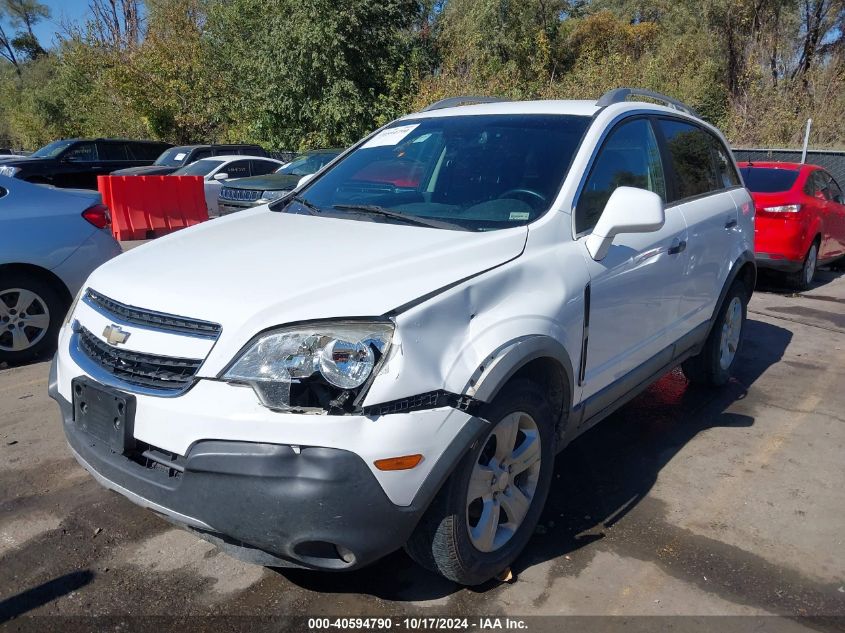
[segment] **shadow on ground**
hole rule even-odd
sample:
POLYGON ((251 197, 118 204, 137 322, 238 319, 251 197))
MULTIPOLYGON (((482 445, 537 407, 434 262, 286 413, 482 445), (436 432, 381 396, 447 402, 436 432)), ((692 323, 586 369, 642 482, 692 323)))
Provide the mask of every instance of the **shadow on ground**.
MULTIPOLYGON (((755 291, 764 292, 783 295, 787 296, 796 294, 797 292, 790 282, 787 276, 770 270, 760 269, 758 273, 757 285, 755 291)), ((810 290, 801 292, 806 292, 825 287, 827 285, 845 275, 845 266, 829 267, 818 269, 810 290)))
MULTIPOLYGON (((533 565, 560 558, 603 537, 602 530, 622 520, 649 492, 663 467, 698 433, 714 427, 747 427, 755 423, 752 417, 732 413, 727 410, 735 402, 744 399, 754 382, 771 366, 781 359, 793 336, 787 329, 749 319, 735 377, 725 388, 714 390, 692 387, 678 370, 666 375, 637 398, 574 442, 558 456, 551 490, 538 532, 512 568, 518 574, 533 565)), ((324 593, 366 593, 382 599, 423 601, 445 597, 459 590, 457 585, 419 568, 403 552, 398 552, 363 570, 340 574, 333 574, 295 570, 278 570, 290 581, 303 588, 324 593)), ((492 582, 473 589, 484 592, 497 584, 492 582)))

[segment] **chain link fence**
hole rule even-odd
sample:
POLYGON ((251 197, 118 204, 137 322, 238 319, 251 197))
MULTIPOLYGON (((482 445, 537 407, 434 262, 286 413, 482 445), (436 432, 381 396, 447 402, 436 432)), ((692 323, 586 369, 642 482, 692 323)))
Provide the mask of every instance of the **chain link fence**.
MULTIPOLYGON (((733 152, 738 162, 751 161, 765 162, 769 161, 801 163, 802 149, 784 149, 734 148, 733 152)), ((806 160, 808 164, 817 165, 827 170, 841 186, 845 186, 845 150, 808 150, 806 160)))

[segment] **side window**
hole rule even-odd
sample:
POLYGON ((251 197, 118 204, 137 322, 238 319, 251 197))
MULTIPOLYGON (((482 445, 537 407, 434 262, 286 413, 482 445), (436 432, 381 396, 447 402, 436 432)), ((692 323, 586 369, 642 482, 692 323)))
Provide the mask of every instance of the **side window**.
POLYGON ((246 160, 238 160, 230 163, 220 170, 228 175, 228 179, 245 177, 250 175, 250 167, 249 165, 250 161, 246 160))
POLYGON ((638 119, 621 125, 613 130, 600 149, 578 201, 575 212, 575 229, 577 233, 591 230, 596 224, 611 194, 620 186, 630 186, 649 190, 666 199, 666 184, 659 149, 651 124, 645 119, 638 119))
POLYGON ((828 180, 822 171, 814 171, 808 179, 807 185, 805 188, 807 194, 814 197, 819 200, 829 200, 830 198, 828 186, 828 180))
POLYGON ((731 153, 727 150, 721 140, 710 134, 707 135, 711 143, 711 150, 713 154, 718 178, 723 188, 730 188, 740 185, 740 179, 731 157, 731 153))
POLYGON ((281 166, 277 164, 269 161, 259 160, 252 160, 252 175, 265 175, 273 172, 281 166))
POLYGON ((202 159, 212 156, 212 149, 199 149, 194 152, 189 158, 189 162, 195 162, 202 159))
POLYGON ((685 122, 669 119, 660 119, 659 124, 666 140, 676 180, 677 190, 671 201, 680 200, 720 190, 724 188, 721 178, 717 173, 715 161, 711 153, 711 135, 694 125, 685 122))
POLYGON ((127 160, 127 149, 125 144, 104 142, 105 143, 98 143, 98 154, 100 160, 111 161, 123 161, 127 160))
POLYGON ((829 176, 829 185, 830 199, 834 202, 841 204, 845 204, 845 198, 841 189, 838 184, 832 176, 829 176))
POLYGON ((98 160, 98 155, 96 145, 90 142, 83 142, 75 145, 61 156, 63 159, 77 162, 93 162, 98 160))

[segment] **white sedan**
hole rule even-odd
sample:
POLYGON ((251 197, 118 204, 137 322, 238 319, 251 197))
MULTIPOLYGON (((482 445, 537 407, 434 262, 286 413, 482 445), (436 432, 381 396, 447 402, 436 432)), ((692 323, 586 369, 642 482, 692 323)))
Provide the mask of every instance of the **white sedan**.
POLYGON ((177 176, 185 176, 189 175, 200 176, 204 177, 204 184, 205 196, 209 217, 217 217, 219 212, 217 199, 224 181, 246 177, 264 175, 274 172, 285 163, 271 158, 243 155, 221 155, 199 160, 175 171, 170 175, 177 176))

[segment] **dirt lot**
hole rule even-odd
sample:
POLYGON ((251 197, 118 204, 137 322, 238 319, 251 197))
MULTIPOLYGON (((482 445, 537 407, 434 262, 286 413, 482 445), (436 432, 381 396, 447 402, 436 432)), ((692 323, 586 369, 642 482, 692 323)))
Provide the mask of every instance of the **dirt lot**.
POLYGON ((344 575, 271 570, 243 564, 94 483, 66 451, 55 404, 46 397, 47 363, 0 370, 0 621, 13 629, 27 623, 20 615, 396 615, 408 613, 427 615, 742 615, 783 614, 789 628, 842 629, 845 618, 845 277, 823 270, 816 288, 800 297, 770 290, 756 293, 750 307, 747 337, 736 380, 720 392, 693 390, 677 372, 670 375, 574 444, 558 458, 554 489, 536 537, 515 567, 516 582, 465 590, 419 569, 400 551, 368 569, 344 575))

